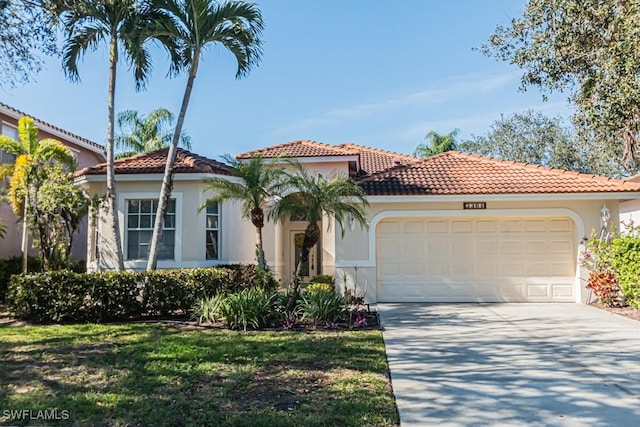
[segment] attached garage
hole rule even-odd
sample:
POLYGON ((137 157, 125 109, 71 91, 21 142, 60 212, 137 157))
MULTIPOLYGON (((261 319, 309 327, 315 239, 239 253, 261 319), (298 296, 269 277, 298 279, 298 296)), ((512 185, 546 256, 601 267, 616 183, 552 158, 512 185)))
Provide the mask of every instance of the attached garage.
POLYGON ((376 225, 376 249, 377 301, 382 302, 575 302, 576 263, 578 238, 573 220, 565 216, 519 216, 497 217, 477 217, 385 218, 376 225))

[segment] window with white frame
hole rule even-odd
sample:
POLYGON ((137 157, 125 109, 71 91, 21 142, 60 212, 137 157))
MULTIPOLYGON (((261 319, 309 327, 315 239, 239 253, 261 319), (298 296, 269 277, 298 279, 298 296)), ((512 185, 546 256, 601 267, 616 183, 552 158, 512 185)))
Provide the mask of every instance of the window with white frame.
POLYGON ((219 207, 218 203, 210 204, 206 209, 206 260, 215 260, 219 259, 219 224, 220 226, 219 217, 219 207))
MULTIPOLYGON (((17 141, 18 139, 18 130, 16 127, 6 123, 2 123, 2 134, 8 137, 17 141)), ((15 162, 16 157, 14 154, 10 154, 0 150, 0 164, 5 163, 11 163, 15 162)))
MULTIPOLYGON (((127 214, 127 251, 126 258, 129 260, 144 259, 148 259, 149 250, 151 242, 158 204, 158 199, 133 199, 126 202, 127 214)), ((164 218, 163 231, 158 254, 158 260, 173 260, 175 256, 176 200, 171 199, 168 204, 167 211, 164 218)))

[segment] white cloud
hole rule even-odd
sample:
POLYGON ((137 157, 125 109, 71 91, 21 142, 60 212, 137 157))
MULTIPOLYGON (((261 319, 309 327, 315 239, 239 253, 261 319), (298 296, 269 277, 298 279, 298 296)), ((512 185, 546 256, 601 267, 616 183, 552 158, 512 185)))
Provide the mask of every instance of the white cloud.
POLYGON ((359 104, 342 108, 333 109, 314 117, 303 118, 287 126, 276 129, 272 132, 277 135, 298 134, 306 134, 313 133, 312 130, 322 126, 334 126, 361 120, 369 119, 376 115, 388 115, 409 110, 422 110, 443 104, 453 99, 488 93, 513 83, 519 76, 515 73, 504 73, 481 76, 477 75, 463 75, 448 79, 432 88, 404 94, 372 102, 359 104))

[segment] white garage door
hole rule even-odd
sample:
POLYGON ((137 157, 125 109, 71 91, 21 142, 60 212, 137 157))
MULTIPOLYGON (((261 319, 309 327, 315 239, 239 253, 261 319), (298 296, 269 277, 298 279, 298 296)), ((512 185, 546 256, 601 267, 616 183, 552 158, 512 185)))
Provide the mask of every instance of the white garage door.
POLYGON ((576 269, 576 234, 573 222, 569 217, 458 218, 389 218, 378 223, 376 231, 377 297, 379 302, 575 302, 574 285, 576 269))

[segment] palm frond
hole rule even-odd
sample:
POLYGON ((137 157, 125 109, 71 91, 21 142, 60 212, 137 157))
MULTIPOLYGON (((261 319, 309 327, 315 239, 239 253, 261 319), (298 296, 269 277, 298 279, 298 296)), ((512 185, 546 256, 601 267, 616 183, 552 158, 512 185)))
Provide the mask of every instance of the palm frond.
POLYGON ((16 155, 22 154, 24 150, 22 144, 18 141, 12 139, 5 135, 0 135, 0 150, 10 154, 16 155))

